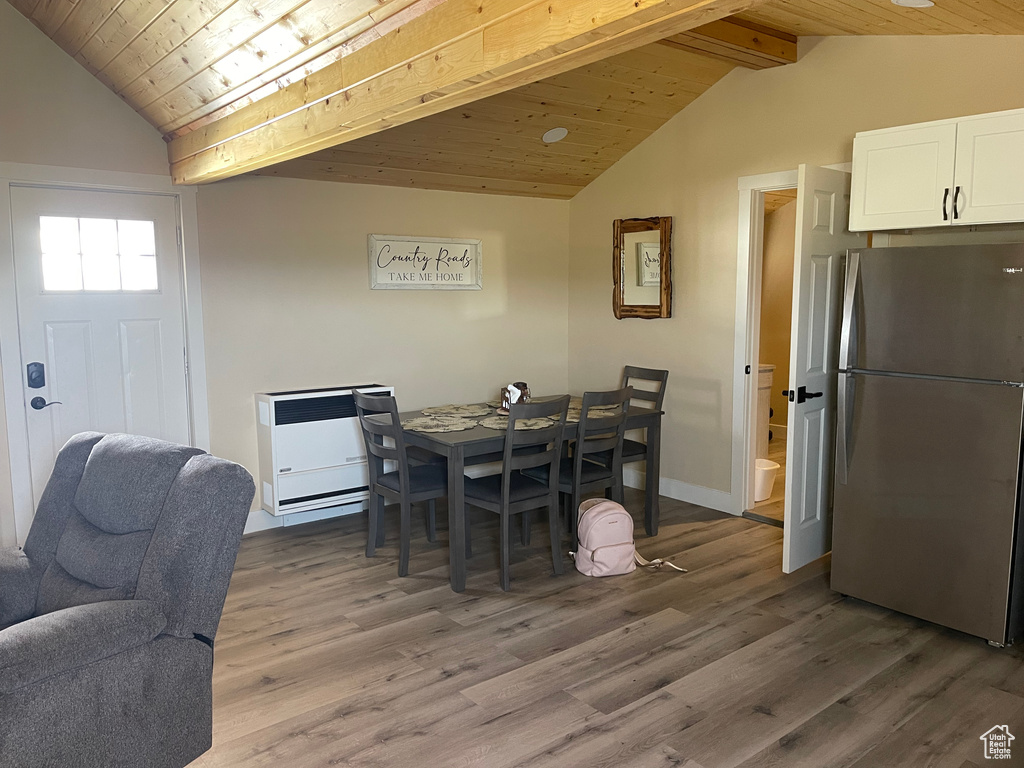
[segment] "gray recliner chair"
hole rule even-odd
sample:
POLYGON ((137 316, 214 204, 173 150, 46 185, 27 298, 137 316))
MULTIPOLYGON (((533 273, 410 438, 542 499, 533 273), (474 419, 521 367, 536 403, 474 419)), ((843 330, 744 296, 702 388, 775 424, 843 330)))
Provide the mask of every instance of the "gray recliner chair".
POLYGON ((143 437, 86 433, 74 436, 60 452, 23 549, 0 550, 0 764, 6 768, 43 766, 181 768, 211 746, 213 643, 246 517, 254 494, 253 478, 242 467, 195 449, 143 437))

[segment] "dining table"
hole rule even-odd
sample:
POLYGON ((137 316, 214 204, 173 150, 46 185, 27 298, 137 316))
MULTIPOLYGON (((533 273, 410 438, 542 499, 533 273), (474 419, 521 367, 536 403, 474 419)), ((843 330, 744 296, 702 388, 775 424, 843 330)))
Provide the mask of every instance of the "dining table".
MULTIPOLYGON (((403 436, 406 443, 446 458, 447 465, 450 586, 454 592, 463 592, 466 586, 465 507, 464 484, 467 459, 500 452, 504 450, 505 431, 477 424, 471 428, 453 432, 426 432, 404 426, 409 420, 424 417, 424 411, 401 412, 400 419, 403 423, 403 436)), ((659 506, 658 482, 649 480, 660 478, 660 452, 662 411, 638 406, 630 406, 626 414, 626 430, 647 429, 646 451, 645 530, 650 537, 658 534, 659 506)), ((575 439, 578 429, 578 422, 566 422, 563 440, 575 439)), ((482 407, 488 404, 474 404, 482 407)))

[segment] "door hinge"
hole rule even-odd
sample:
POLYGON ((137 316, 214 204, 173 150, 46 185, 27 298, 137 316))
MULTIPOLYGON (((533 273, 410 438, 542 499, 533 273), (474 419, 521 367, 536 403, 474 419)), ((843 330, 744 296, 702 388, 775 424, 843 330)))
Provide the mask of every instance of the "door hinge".
POLYGON ((749 375, 751 372, 751 367, 750 365, 746 365, 745 368, 745 374, 749 375))
POLYGON ((176 236, 177 244, 180 248, 183 244, 183 235, 181 227, 176 227, 176 236))

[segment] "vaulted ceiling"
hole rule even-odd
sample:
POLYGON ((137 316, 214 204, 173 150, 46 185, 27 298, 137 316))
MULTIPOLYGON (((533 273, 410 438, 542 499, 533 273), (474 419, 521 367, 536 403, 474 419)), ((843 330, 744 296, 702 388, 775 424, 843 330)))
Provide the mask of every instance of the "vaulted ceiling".
POLYGON ((570 198, 737 65, 761 68, 796 60, 796 38, 721 21, 645 46, 451 110, 264 169, 255 173, 290 177, 561 198, 570 198), (556 143, 545 143, 541 137, 555 126, 568 129, 567 137, 556 143), (728 48, 720 39, 732 41, 728 48))
POLYGON ((796 36, 858 34, 1024 34, 1024 0, 938 0, 931 9, 902 8, 883 0, 398 0, 9 0, 26 17, 150 122, 167 139, 172 176, 178 183, 200 183, 248 172, 306 178, 569 198, 733 68, 776 66, 795 60, 796 36), (570 130, 563 142, 546 144, 539 137, 556 125, 570 130))

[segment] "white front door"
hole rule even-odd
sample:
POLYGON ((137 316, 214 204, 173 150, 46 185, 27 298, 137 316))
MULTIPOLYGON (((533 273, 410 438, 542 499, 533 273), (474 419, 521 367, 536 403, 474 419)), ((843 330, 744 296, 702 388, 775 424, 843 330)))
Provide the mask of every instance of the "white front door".
MULTIPOLYGON (((182 280, 175 198, 166 195, 87 191, 33 187, 12 187, 11 194, 20 341, 34 508, 51 472, 57 452, 70 436, 83 431, 124 432, 150 436, 187 444, 191 441, 186 377, 182 280)), ((20 540, 26 534, 30 518, 16 520, 20 540)))
POLYGON ((836 400, 837 326, 841 296, 842 264, 847 249, 864 245, 864 236, 847 231, 850 187, 850 174, 839 171, 802 165, 798 168, 798 185, 794 263, 794 291, 790 363, 784 530, 783 571, 789 573, 824 555, 831 548, 831 503, 834 413, 836 400))

